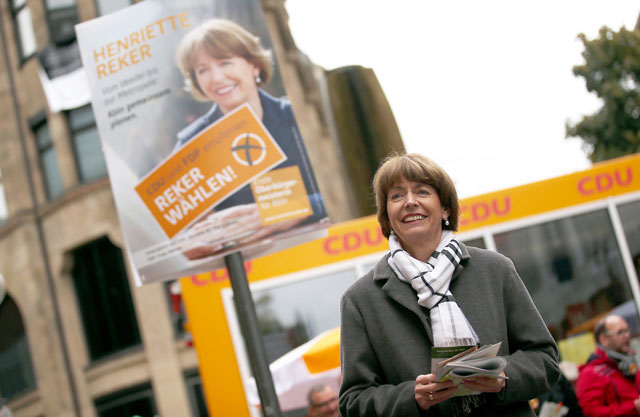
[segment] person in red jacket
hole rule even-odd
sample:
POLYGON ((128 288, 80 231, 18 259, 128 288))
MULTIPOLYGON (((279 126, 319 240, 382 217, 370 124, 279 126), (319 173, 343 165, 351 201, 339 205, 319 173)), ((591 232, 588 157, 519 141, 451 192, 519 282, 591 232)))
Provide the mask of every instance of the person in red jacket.
POLYGON ((594 337, 597 343, 595 351, 589 358, 585 365, 581 366, 577 384, 577 394, 580 405, 586 417, 603 417, 636 416, 640 415, 640 373, 638 373, 633 353, 630 349, 630 329, 624 318, 616 315, 609 315, 596 323, 594 330, 594 337))

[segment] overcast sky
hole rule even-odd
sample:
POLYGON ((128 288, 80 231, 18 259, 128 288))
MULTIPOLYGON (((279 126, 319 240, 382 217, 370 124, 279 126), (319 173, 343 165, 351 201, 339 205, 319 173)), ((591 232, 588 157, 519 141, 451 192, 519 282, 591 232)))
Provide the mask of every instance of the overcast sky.
POLYGON ((640 2, 636 0, 541 0, 533 2, 487 0, 483 1, 373 0, 286 0, 291 30, 298 46, 315 63, 327 69, 350 65, 361 65, 374 70, 392 108, 407 150, 427 155, 444 167, 453 178, 461 197, 471 196, 540 180, 589 168, 590 164, 581 148, 580 139, 565 139, 565 120, 579 121, 582 115, 591 113, 599 107, 599 99, 586 91, 583 79, 574 77, 571 67, 582 63, 582 43, 575 37, 582 32, 590 39, 597 36, 599 28, 606 25, 617 30, 622 26, 632 29, 640 12, 640 2))

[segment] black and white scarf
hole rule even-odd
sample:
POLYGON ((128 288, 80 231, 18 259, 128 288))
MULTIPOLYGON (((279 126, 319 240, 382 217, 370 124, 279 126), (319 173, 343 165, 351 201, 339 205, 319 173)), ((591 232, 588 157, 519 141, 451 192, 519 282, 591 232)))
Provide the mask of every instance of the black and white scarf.
POLYGON ((389 239, 390 253, 388 263, 399 279, 410 284, 417 294, 418 298, 418 304, 429 309, 434 341, 434 346, 440 347, 453 346, 469 346, 476 345, 479 340, 475 332, 449 290, 450 283, 454 271, 461 259, 461 252, 459 243, 455 238, 452 231, 447 230, 442 232, 441 241, 427 263, 415 259, 408 252, 403 249, 397 236, 392 231, 389 239))

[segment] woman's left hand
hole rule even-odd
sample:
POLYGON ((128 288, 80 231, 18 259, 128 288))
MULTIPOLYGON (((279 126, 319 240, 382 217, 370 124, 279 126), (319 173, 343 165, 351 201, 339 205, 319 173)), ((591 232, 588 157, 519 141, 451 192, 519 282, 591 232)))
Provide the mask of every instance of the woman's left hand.
MULTIPOLYGON (((468 388, 476 391, 494 393, 498 393, 504 388, 506 384, 505 379, 501 378, 481 377, 477 377, 468 379, 463 382, 464 386, 468 388)), ((501 372, 501 376, 506 376, 504 372, 501 372)))
POLYGON ((421 409, 427 410, 432 406, 448 399, 454 395, 458 388, 457 386, 454 386, 452 381, 440 382, 436 381, 435 374, 430 374, 426 375, 419 375, 416 379, 414 389, 414 394, 415 400, 421 409))

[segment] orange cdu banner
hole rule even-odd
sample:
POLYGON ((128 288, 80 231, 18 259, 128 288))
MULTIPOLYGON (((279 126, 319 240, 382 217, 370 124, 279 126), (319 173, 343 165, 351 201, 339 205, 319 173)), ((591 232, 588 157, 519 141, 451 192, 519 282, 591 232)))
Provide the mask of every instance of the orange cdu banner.
POLYGON ((189 142, 147 175, 135 188, 149 210, 169 238, 173 237, 234 192, 287 159, 283 151, 248 106, 244 105, 213 124, 189 142))

